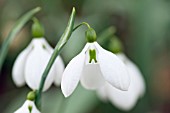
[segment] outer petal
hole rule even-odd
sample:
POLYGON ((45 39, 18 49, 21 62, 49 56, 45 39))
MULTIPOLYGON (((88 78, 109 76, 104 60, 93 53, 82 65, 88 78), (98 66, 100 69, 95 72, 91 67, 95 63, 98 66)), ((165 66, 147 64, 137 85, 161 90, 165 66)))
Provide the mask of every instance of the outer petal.
MULTIPOLYGON (((39 88, 39 86, 41 79, 43 73, 51 55, 46 49, 41 46, 43 46, 42 43, 37 40, 36 40, 32 43, 34 43, 34 48, 29 55, 26 62, 25 71, 25 78, 27 83, 29 87, 35 90, 39 88)), ((47 90, 51 85, 54 79, 53 69, 54 67, 53 65, 49 73, 45 82, 44 88, 43 91, 47 90)))
POLYGON ((97 89, 97 94, 100 99, 105 102, 108 101, 108 96, 107 89, 107 85, 105 83, 105 85, 97 89))
POLYGON ((96 89, 104 85, 105 83, 105 81, 100 70, 99 64, 85 64, 84 67, 81 78, 81 84, 87 89, 96 89))
POLYGON ((95 41, 95 45, 99 52, 98 55, 98 61, 100 65, 101 73, 102 71, 103 76, 105 79, 107 81, 113 86, 119 89, 124 90, 128 90, 128 88, 130 84, 130 78, 127 71, 125 66, 124 64, 117 56, 110 52, 105 50, 96 42, 95 41))
POLYGON ((127 56, 122 53, 117 54, 118 57, 122 60, 123 60, 126 65, 127 68, 129 73, 131 76, 132 78, 133 76, 132 80, 134 80, 134 83, 136 87, 136 93, 140 95, 138 96, 143 96, 145 92, 145 84, 142 74, 136 65, 130 60, 126 57, 127 56))
POLYGON ((61 57, 59 55, 56 60, 54 66, 55 64, 55 70, 54 68, 55 72, 55 77, 54 82, 56 86, 59 86, 61 83, 62 75, 64 71, 65 68, 64 63, 61 57))
POLYGON ((140 71, 134 63, 132 63, 129 59, 129 62, 128 60, 126 64, 129 72, 129 74, 133 75, 134 85, 135 83, 136 88, 136 92, 137 92, 139 96, 143 96, 145 92, 145 84, 144 80, 140 71))
POLYGON ((32 43, 30 43, 29 46, 20 53, 15 62, 12 70, 12 78, 15 84, 19 87, 24 85, 25 83, 24 73, 25 63, 27 57, 32 48, 32 43))
POLYGON ((128 60, 126 56, 122 54, 118 54, 117 56, 125 63, 128 71, 131 78, 131 83, 129 87, 128 91, 123 91, 116 89, 110 85, 108 84, 107 83, 107 88, 108 96, 109 100, 117 107, 123 110, 129 110, 133 108, 135 106, 138 99, 141 94, 142 91, 143 93, 144 82, 141 80, 143 80, 136 69, 137 67, 129 60, 128 60))
POLYGON ((85 58, 85 54, 81 53, 75 57, 70 61, 65 70, 63 74, 61 85, 61 88, 63 93, 65 97, 67 97, 72 94, 72 93, 75 89, 78 84, 78 83, 80 79, 80 75, 81 76, 84 64, 85 58))
POLYGON ((25 102, 22 106, 21 108, 20 108, 16 111, 13 113, 30 113, 29 109, 27 108, 30 106, 32 106, 32 112, 31 113, 40 113, 40 112, 36 107, 34 103, 35 102, 33 102, 29 100, 25 101, 25 102))
POLYGON ((88 48, 90 44, 88 42, 83 49, 80 54, 79 54, 71 60, 65 69, 65 71, 63 73, 61 84, 61 88, 64 95, 66 97, 70 96, 75 89, 78 84, 79 81, 82 73, 85 61, 85 53, 88 48))
POLYGON ((131 82, 130 86, 128 90, 129 91, 122 91, 118 89, 117 89, 109 84, 106 85, 108 85, 107 88, 108 88, 107 90, 108 94, 108 98, 111 102, 113 104, 120 109, 125 110, 129 110, 133 108, 136 104, 138 97, 138 95, 136 93, 136 89, 135 85, 131 82))

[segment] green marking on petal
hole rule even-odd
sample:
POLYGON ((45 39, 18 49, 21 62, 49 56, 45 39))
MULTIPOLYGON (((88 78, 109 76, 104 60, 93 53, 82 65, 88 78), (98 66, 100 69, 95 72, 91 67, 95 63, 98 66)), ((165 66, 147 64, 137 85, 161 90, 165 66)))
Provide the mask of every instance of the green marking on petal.
POLYGON ((93 59, 95 62, 96 63, 97 63, 96 54, 96 50, 94 48, 93 50, 89 50, 89 51, 90 58, 89 63, 91 63, 93 59))
POLYGON ((29 112, 31 113, 32 111, 32 106, 30 104, 28 107, 29 112))
POLYGON ((44 44, 42 45, 43 49, 46 49, 46 46, 44 44))

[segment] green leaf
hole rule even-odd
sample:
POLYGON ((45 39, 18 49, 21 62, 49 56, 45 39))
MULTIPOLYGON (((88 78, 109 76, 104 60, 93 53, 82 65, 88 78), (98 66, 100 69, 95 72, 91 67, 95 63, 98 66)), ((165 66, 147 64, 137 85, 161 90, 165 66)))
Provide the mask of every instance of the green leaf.
POLYGON ((45 81, 50 70, 55 60, 64 46, 68 41, 73 31, 74 24, 75 18, 75 14, 76 12, 74 7, 73 6, 72 12, 70 18, 68 22, 68 24, 65 30, 65 31, 61 37, 55 48, 53 53, 44 71, 41 79, 40 86, 37 92, 37 96, 35 102, 38 108, 40 109, 41 103, 41 95, 44 85, 45 81))
POLYGON ((4 62, 6 56, 8 52, 9 45, 11 44, 15 37, 23 27, 33 16, 35 14, 40 11, 40 9, 42 8, 38 7, 34 9, 33 9, 25 14, 19 19, 18 20, 11 30, 7 37, 6 36, 5 40, 2 45, 0 51, 0 72, 2 67, 2 66, 4 62))

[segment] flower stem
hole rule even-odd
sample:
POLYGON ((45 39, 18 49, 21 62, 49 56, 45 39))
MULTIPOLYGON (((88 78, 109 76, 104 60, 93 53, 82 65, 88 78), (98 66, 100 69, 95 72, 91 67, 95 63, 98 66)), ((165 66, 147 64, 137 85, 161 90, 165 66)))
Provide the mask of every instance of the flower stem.
POLYGON ((76 26, 73 30, 74 31, 78 28, 83 25, 87 26, 89 30, 91 28, 89 24, 85 22, 82 22, 82 23, 76 26))
POLYGON ((61 50, 67 42, 69 39, 73 31, 75 17, 75 13, 76 13, 74 6, 72 10, 72 12, 67 26, 65 30, 65 31, 61 37, 55 48, 53 53, 46 67, 44 72, 43 73, 40 84, 39 89, 37 91, 37 95, 35 101, 36 104, 39 109, 40 109, 41 94, 44 86, 45 81, 50 70, 56 58, 59 54, 61 50))

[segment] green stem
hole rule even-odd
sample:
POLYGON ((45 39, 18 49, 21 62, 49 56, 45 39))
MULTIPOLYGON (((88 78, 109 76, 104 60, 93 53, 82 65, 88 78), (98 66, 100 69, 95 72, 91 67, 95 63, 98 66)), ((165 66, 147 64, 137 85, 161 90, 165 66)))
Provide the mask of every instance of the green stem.
POLYGON ((51 57, 44 72, 43 73, 40 84, 38 91, 37 89, 37 94, 35 102, 38 108, 40 108, 40 105, 41 101, 40 103, 41 98, 41 94, 44 86, 45 81, 50 70, 56 58, 59 54, 61 50, 67 42, 69 39, 73 31, 75 16, 75 8, 73 7, 71 15, 66 29, 64 33, 61 37, 61 38, 57 44, 51 57))
POLYGON ((34 15, 38 12, 39 12, 41 8, 40 7, 36 7, 38 8, 33 9, 25 14, 17 21, 12 29, 8 35, 5 39, 6 39, 3 43, 1 47, 0 54, 0 72, 2 67, 3 64, 8 51, 9 46, 12 42, 15 37, 18 33, 23 27, 33 16, 34 15))
POLYGON ((82 22, 82 23, 76 26, 73 30, 74 31, 78 28, 83 25, 87 26, 89 29, 91 28, 89 24, 85 22, 82 22))

